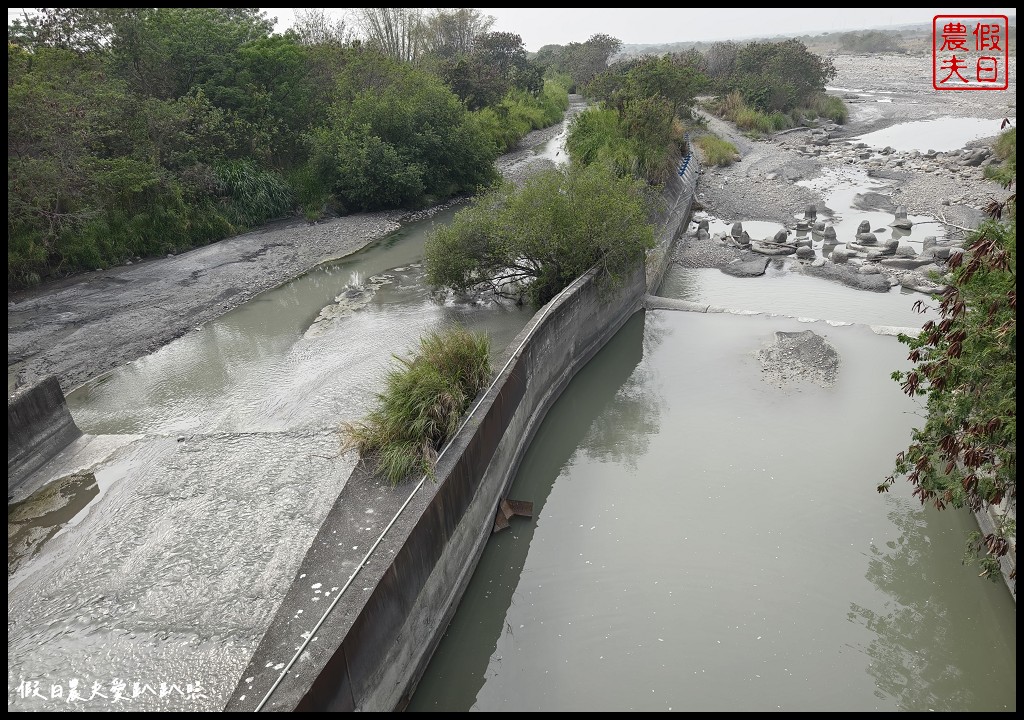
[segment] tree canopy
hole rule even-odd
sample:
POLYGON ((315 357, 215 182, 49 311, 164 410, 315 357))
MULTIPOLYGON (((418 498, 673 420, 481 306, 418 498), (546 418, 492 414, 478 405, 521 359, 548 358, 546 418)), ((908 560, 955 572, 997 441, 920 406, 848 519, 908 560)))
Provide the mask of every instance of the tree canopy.
POLYGON ((567 88, 542 81, 540 67, 528 60, 518 34, 489 32, 493 19, 469 9, 362 9, 350 25, 313 8, 298 13, 294 27, 279 35, 272 32, 274 20, 256 8, 43 8, 9 21, 8 70, 8 285, 13 288, 143 257, 181 251, 295 212, 314 220, 331 213, 418 206, 474 191, 495 181, 494 158, 531 130, 557 122, 567 105, 567 88), (445 74, 445 62, 473 72, 445 74))
POLYGON ((566 169, 550 169, 531 178, 519 189, 508 183, 480 198, 475 204, 457 213, 450 224, 436 229, 426 242, 426 263, 428 279, 433 285, 447 287, 460 292, 487 291, 522 302, 527 297, 539 306, 592 267, 599 266, 613 282, 644 258, 645 251, 654 245, 654 227, 649 221, 650 205, 645 183, 630 176, 618 177, 603 163, 586 166, 575 164, 566 169))

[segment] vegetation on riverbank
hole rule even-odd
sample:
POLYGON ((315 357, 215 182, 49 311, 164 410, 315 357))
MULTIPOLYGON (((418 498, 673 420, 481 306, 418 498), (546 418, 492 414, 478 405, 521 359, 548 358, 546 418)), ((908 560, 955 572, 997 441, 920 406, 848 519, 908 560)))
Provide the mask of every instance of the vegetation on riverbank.
POLYGON ((297 25, 282 35, 272 33, 273 21, 258 9, 178 8, 47 8, 9 24, 8 288, 17 289, 49 279, 195 247, 279 218, 301 213, 308 219, 371 209, 418 208, 492 185, 497 179, 493 161, 529 131, 558 122, 568 103, 568 77, 553 75, 545 82, 543 66, 528 59, 519 35, 491 32, 487 17, 474 10, 363 9, 359 29, 328 21, 322 11, 299 12, 297 25), (381 30, 401 28, 400 37, 381 30))
POLYGON ((985 177, 997 182, 1005 187, 1009 187, 1014 181, 1016 177, 1016 127, 1010 127, 1003 130, 998 137, 993 147, 998 163, 985 167, 984 171, 985 177))
POLYGON ((813 96, 808 106, 790 109, 787 113, 777 110, 767 113, 748 105, 739 91, 733 91, 727 95, 707 101, 704 105, 708 111, 722 118, 733 122, 738 128, 756 136, 766 135, 817 120, 823 119, 842 124, 848 119, 848 111, 842 99, 823 93, 813 96))
POLYGON ((706 134, 698 137, 695 142, 706 164, 718 166, 728 166, 737 160, 739 156, 738 150, 733 144, 714 135, 706 134))
POLYGON ((913 495, 939 509, 952 507, 977 512, 1006 503, 1013 511, 995 515, 995 530, 983 536, 981 532, 972 533, 966 557, 979 556, 983 575, 995 580, 1002 578, 999 561, 1015 540, 1016 476, 1016 235, 1015 194, 1005 204, 995 203, 988 208, 993 217, 971 234, 966 253, 953 255, 948 263, 953 272, 948 291, 938 298, 941 320, 925 322, 919 337, 900 336, 900 340, 910 348, 909 359, 915 364, 910 371, 892 373, 907 395, 926 397, 925 424, 915 429, 908 449, 897 454, 894 473, 877 487, 883 493, 902 475, 915 487, 913 495))
POLYGON ((821 119, 843 124, 848 118, 848 111, 842 99, 824 92, 825 85, 835 77, 836 70, 831 61, 808 51, 797 39, 783 42, 754 42, 743 45, 731 42, 715 43, 706 51, 707 71, 718 96, 705 105, 709 111, 735 123, 739 128, 757 134, 767 134, 821 119))
POLYGON ((371 465, 374 471, 393 484, 398 484, 415 473, 432 476, 439 452, 457 430, 462 417, 477 394, 487 386, 492 374, 489 358, 489 337, 483 333, 474 333, 457 326, 426 334, 421 338, 417 352, 408 358, 394 357, 398 364, 387 373, 384 391, 378 394, 377 403, 363 421, 342 424, 345 440, 343 450, 355 448, 371 465))
POLYGON ((584 165, 574 162, 569 168, 548 170, 531 178, 518 190, 509 183, 491 192, 456 214, 450 224, 437 228, 427 239, 425 251, 428 282, 460 292, 487 291, 522 303, 528 299, 539 307, 595 265, 601 268, 605 279, 615 282, 643 259, 645 251, 654 245, 654 229, 649 221, 650 204, 647 184, 628 175, 619 175, 606 163, 584 165))

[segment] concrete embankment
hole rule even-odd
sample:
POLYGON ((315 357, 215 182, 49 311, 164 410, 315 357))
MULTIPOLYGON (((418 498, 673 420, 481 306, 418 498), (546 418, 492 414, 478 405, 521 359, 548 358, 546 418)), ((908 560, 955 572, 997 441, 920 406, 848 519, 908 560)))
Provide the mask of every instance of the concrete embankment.
POLYGON ((689 220, 697 171, 695 165, 666 185, 663 205, 657 218, 659 247, 620 284, 612 287, 592 271, 572 284, 538 312, 505 352, 496 377, 438 460, 436 478, 392 488, 378 482, 360 466, 344 488, 308 552, 294 582, 225 709, 229 711, 315 711, 332 710, 389 711, 405 707, 460 600, 492 530, 497 505, 504 496, 543 417, 573 377, 640 307, 648 286, 659 283, 673 243, 689 220))
POLYGON ((56 377, 48 376, 31 385, 19 389, 9 396, 8 408, 8 494, 35 470, 82 434, 68 410, 63 393, 56 377))

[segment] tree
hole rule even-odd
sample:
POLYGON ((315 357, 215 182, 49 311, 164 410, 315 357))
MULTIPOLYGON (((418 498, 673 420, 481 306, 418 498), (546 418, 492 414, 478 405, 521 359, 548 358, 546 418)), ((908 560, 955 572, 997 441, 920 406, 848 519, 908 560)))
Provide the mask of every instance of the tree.
POLYGON ((548 44, 539 49, 533 59, 545 72, 550 71, 569 74, 566 63, 567 57, 567 47, 555 44, 548 44))
POLYGON ((585 86, 596 76, 607 68, 609 59, 622 47, 622 41, 605 34, 595 34, 583 43, 571 43, 566 47, 564 64, 566 70, 572 78, 577 87, 585 86))
POLYGON ((918 337, 900 336, 900 340, 910 348, 909 358, 915 365, 911 371, 892 373, 907 395, 926 397, 927 415, 923 426, 914 430, 910 446, 896 457, 895 472, 877 487, 879 492, 887 491, 901 474, 915 487, 914 494, 923 503, 930 502, 938 509, 953 507, 977 512, 1004 502, 1011 511, 1001 517, 994 532, 973 534, 969 548, 980 555, 984 574, 994 579, 1001 577, 999 559, 1006 554, 1015 535, 1016 328, 1015 233, 1015 194, 1004 204, 991 207, 993 217, 973 233, 966 253, 952 256, 949 263, 954 275, 939 304, 941 321, 927 321, 918 337))
POLYGON ((295 22, 288 32, 294 35, 297 41, 303 45, 331 45, 344 46, 349 44, 352 39, 352 30, 344 19, 330 17, 324 8, 307 8, 297 10, 295 14, 295 22))
POLYGON ((689 116, 689 108, 697 94, 708 86, 709 80, 699 68, 703 63, 703 57, 698 54, 700 62, 694 62, 697 58, 691 54, 661 57, 647 57, 615 63, 594 78, 587 88, 588 95, 601 100, 621 111, 626 102, 658 97, 669 103, 675 114, 681 117, 689 116))
MULTIPOLYGON (((114 22, 115 34, 111 44, 113 71, 127 82, 136 93, 166 100, 180 98, 198 85, 216 103, 222 103, 222 90, 233 88, 238 50, 246 43, 269 37, 273 22, 257 9, 183 8, 146 8, 126 11, 114 22)), ((244 92, 233 98, 236 104, 244 101, 244 92)))
POLYGON ((733 72, 740 45, 732 41, 714 42, 707 51, 707 74, 716 82, 727 79, 733 72))
POLYGON ((536 305, 543 305, 566 286, 595 266, 601 266, 603 279, 615 282, 642 261, 646 250, 654 246, 654 231, 649 219, 646 184, 631 177, 616 177, 604 164, 546 171, 531 178, 518 191, 509 183, 479 199, 474 205, 459 212, 450 224, 436 229, 426 242, 426 264, 429 283, 459 291, 486 291, 521 302, 528 296, 536 305))
POLYGON ((357 16, 359 24, 366 38, 367 45, 389 58, 404 62, 412 62, 418 59, 422 50, 423 30, 423 10, 419 8, 360 8, 357 16))
POLYGON ((481 34, 489 32, 495 21, 493 16, 485 15, 475 9, 459 8, 439 10, 425 19, 422 26, 423 42, 423 51, 441 59, 452 60, 469 53, 473 50, 475 38, 481 34))
POLYGON ((495 174, 493 163, 496 153, 493 143, 471 119, 463 104, 440 79, 409 64, 399 62, 369 51, 354 51, 338 78, 329 122, 316 130, 312 137, 313 151, 317 165, 329 170, 323 179, 350 211, 400 207, 415 207, 429 200, 442 199, 492 184, 495 174))
POLYGON ((439 73, 471 110, 498 105, 509 92, 516 88, 524 90, 535 96, 543 90, 543 78, 541 69, 528 61, 522 39, 518 34, 499 32, 490 32, 476 35, 471 51, 452 60, 445 60, 440 64, 439 73))
POLYGON ((836 70, 831 60, 810 52, 803 43, 794 38, 783 42, 751 42, 741 48, 736 55, 733 76, 728 85, 732 89, 739 89, 745 101, 766 114, 775 111, 785 112, 809 103, 813 96, 823 91, 826 84, 835 77, 836 70))
POLYGON ((9 24, 9 40, 27 49, 33 50, 40 47, 58 48, 83 53, 101 49, 110 42, 113 19, 124 11, 118 8, 38 8, 31 14, 22 8, 23 15, 9 24))

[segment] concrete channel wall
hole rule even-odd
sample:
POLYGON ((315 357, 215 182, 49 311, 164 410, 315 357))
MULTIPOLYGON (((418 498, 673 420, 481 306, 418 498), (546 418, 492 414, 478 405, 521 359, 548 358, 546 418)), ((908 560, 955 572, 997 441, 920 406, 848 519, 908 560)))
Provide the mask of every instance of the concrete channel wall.
POLYGON ((676 174, 667 182, 662 196, 663 204, 655 218, 658 234, 656 247, 647 255, 647 292, 652 295, 656 294, 662 283, 670 261, 675 242, 681 234, 685 233, 693 207, 700 170, 698 155, 691 154, 684 157, 676 174))
POLYGON ((35 383, 19 389, 9 396, 8 407, 8 494, 34 471, 82 434, 68 410, 63 392, 56 377, 48 376, 35 383))
POLYGON ((639 309, 653 276, 659 284, 675 238, 687 226, 694 188, 678 175, 664 190, 666 202, 658 218, 660 251, 655 259, 641 264, 618 286, 610 286, 593 271, 577 280, 539 311, 507 349, 495 379, 438 460, 435 479, 393 488, 375 482, 361 466, 350 478, 310 548, 295 580, 224 710, 229 711, 391 711, 405 708, 455 611, 490 536, 499 502, 505 498, 521 460, 548 410, 575 375, 639 309), (367 534, 360 534, 367 512, 379 513, 383 505, 391 518, 367 552, 367 534), (320 596, 321 579, 329 578, 334 597, 320 596))

